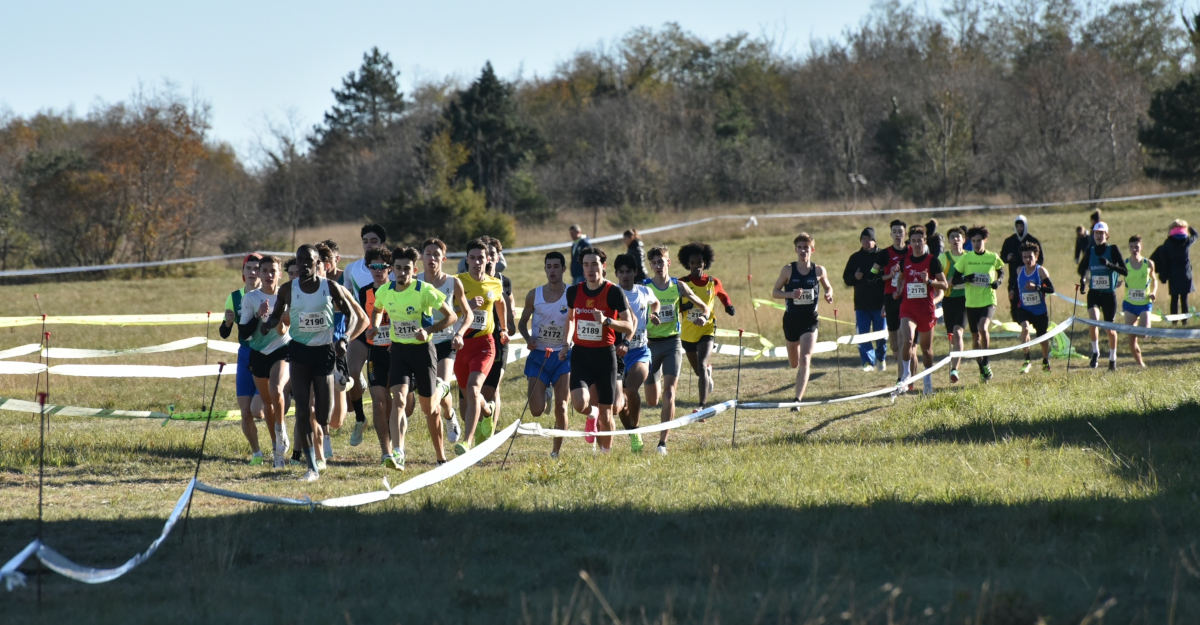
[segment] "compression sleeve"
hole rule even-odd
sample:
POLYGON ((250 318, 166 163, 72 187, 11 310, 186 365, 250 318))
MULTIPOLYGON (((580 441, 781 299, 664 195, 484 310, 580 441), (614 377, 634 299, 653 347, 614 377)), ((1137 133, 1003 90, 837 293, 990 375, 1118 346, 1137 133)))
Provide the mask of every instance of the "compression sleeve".
POLYGON ((724 290, 720 280, 715 277, 711 276, 708 278, 714 282, 714 293, 719 298, 723 305, 727 307, 732 305, 731 299, 725 290, 724 290))
POLYGON ((1048 275, 1042 281, 1040 290, 1043 293, 1047 294, 1055 292, 1054 287, 1048 275))

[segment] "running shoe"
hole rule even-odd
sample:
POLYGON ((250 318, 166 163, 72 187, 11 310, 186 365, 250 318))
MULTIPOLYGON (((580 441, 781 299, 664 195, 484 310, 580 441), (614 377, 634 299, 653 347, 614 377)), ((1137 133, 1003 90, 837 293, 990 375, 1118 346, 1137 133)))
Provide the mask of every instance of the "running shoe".
POLYGON ((456 455, 460 456, 468 452, 470 448, 469 443, 465 442, 460 442, 454 445, 454 451, 456 455))
POLYGON ((327 469, 327 464, 326 460, 316 460, 316 467, 318 471, 323 471, 327 469))
POLYGON ((984 383, 990 381, 993 377, 993 373, 989 365, 983 365, 981 368, 981 379, 984 383))
POLYGON ((592 433, 597 432, 597 416, 590 415, 586 418, 584 430, 585 434, 584 438, 585 442, 591 444, 595 442, 595 437, 592 433))
POLYGON ((482 417, 479 422, 476 429, 474 439, 474 444, 478 445, 490 438, 493 432, 493 417, 482 417))
POLYGON ((434 403, 438 403, 446 396, 450 394, 451 390, 450 383, 439 378, 437 381, 437 394, 434 403))
POLYGON ((1045 372, 1050 372, 1051 368, 1049 362, 1043 362, 1042 365, 1042 371, 1045 372))
POLYGON ((444 427, 447 437, 447 441, 451 443, 456 443, 459 439, 461 435, 461 431, 455 410, 451 407, 450 416, 444 419, 444 427))
POLYGON ((555 451, 551 451, 553 452, 550 452, 550 458, 553 459, 557 459, 559 456, 559 452, 555 451))
POLYGON ((1098 364, 1099 352, 1092 352, 1089 362, 1089 367, 1093 369, 1098 368, 1098 364))
POLYGON ((286 462, 284 456, 276 453, 273 457, 273 468, 278 469, 285 468, 286 462))
POLYGON ((1111 371, 1115 371, 1116 369, 1116 361, 1114 360, 1109 360, 1108 363, 1108 370, 1111 371))
POLYGON ((866 372, 870 372, 874 370, 876 368, 869 363, 865 363, 862 367, 862 371, 866 372))
POLYGON ((801 407, 799 406, 792 406, 789 410, 790 412, 795 413, 800 413, 801 411, 801 407))
POLYGON ((263 455, 259 452, 252 455, 247 463, 251 466, 259 466, 264 463, 264 459, 263 455))
POLYGON ((392 456, 386 453, 381 455, 381 466, 388 467, 392 467, 392 456))
POLYGON ((319 473, 309 468, 301 479, 301 481, 308 482, 316 482, 319 478, 319 473))
POLYGON ((1026 374, 1031 370, 1032 364, 1030 360, 1026 359, 1023 364, 1020 370, 1020 374, 1026 374))
POLYGON ((951 369, 950 371, 949 378, 951 383, 957 383, 960 379, 959 373, 957 369, 951 369))
POLYGON ((350 447, 361 445, 363 438, 363 433, 366 425, 365 421, 360 422, 356 421, 349 440, 350 447))
POLYGON ((630 434, 631 450, 634 453, 639 453, 643 450, 644 446, 643 441, 640 434, 630 434))
POLYGON ((886 358, 880 358, 877 364, 877 371, 881 372, 886 370, 887 366, 886 358))
POLYGON ((403 471, 405 468, 405 464, 406 456, 404 451, 398 449, 394 449, 391 459, 393 468, 403 471))
POLYGON ((667 447, 665 443, 660 442, 656 449, 658 455, 663 456, 668 455, 667 447))
POLYGON ((285 428, 276 428, 276 438, 281 444, 282 450, 279 456, 286 456, 288 451, 291 449, 291 443, 285 428))

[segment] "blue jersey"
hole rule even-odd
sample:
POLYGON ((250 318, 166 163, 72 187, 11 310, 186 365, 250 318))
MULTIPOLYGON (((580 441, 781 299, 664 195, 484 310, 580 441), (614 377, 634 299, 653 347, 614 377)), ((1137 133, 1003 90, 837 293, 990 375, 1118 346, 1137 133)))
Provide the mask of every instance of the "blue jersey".
POLYGON ((1047 314, 1047 309, 1044 296, 1039 290, 1041 286, 1040 271, 1040 265, 1035 265, 1031 274, 1026 274, 1024 265, 1022 265, 1017 273, 1016 279, 1019 292, 1019 307, 1031 314, 1040 316, 1047 314))

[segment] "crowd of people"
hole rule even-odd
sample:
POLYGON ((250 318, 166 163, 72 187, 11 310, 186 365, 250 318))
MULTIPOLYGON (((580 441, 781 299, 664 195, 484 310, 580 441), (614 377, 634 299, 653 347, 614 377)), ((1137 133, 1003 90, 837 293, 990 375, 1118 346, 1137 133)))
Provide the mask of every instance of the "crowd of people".
MULTIPOLYGON (((389 247, 385 228, 370 223, 361 229, 362 257, 341 270, 338 245, 332 241, 303 245, 288 259, 252 253, 242 261, 242 287, 227 296, 221 337, 237 332, 239 343, 236 393, 252 466, 265 463, 256 421, 263 420, 271 440, 273 467, 302 466, 305 481, 317 480, 333 453, 331 437, 352 411, 355 418, 348 444, 361 446, 367 426, 363 398, 369 393, 382 466, 403 471, 408 420, 419 405, 439 464, 447 461, 446 446, 459 456, 496 432, 501 406, 500 392, 510 339, 520 335, 530 350, 524 364, 529 412, 536 417, 553 411, 556 428, 567 429, 572 410, 583 417, 587 441, 600 453, 610 453, 617 419, 625 429, 638 428, 643 407, 657 407, 662 423, 675 419, 677 385, 685 360, 696 376, 700 411, 711 401, 714 389, 712 362, 718 308, 731 317, 737 313, 720 280, 709 273, 715 258, 711 245, 692 241, 674 252, 662 246, 645 247, 636 230, 625 231, 625 252, 612 259, 572 224, 570 256, 552 250, 542 258, 545 282, 527 291, 518 315, 500 240, 484 236, 471 241, 456 274, 446 273, 447 244, 433 237, 417 247, 389 247), (285 417, 292 403, 297 411, 290 438, 285 417), (672 277, 672 258, 686 275, 672 277)), ((1048 332, 1047 296, 1055 291, 1040 244, 1022 215, 996 254, 988 249, 989 229, 981 225, 939 231, 936 220, 910 227, 898 218, 889 224, 890 246, 878 250, 873 227, 866 227, 843 272, 843 283, 852 290, 858 333, 887 330, 887 338, 858 346, 863 370, 887 370, 888 344, 897 370, 897 393, 914 390, 898 384, 917 371, 918 352, 925 368, 933 365, 932 339, 940 320, 953 349, 961 351, 968 328, 975 348, 987 349, 1001 286, 1006 290, 1012 319, 1020 325, 1022 342, 1048 332)), ((1109 240, 1111 231, 1096 211, 1089 229, 1080 228, 1076 251, 1078 286, 1091 319, 1115 320, 1122 281, 1124 323, 1148 326, 1159 281, 1168 284, 1172 313, 1186 310, 1192 288, 1189 249, 1198 234, 1180 219, 1171 224, 1166 241, 1146 258, 1140 236, 1128 237, 1128 259, 1109 240)), ((818 304, 835 302, 829 273, 814 261, 816 237, 802 232, 793 239, 796 261, 781 267, 770 295, 784 301, 783 329, 789 366, 796 370, 794 397, 803 400, 819 329, 818 304)), ((1099 328, 1092 326, 1090 367, 1097 368, 1100 360, 1099 328)), ((1108 329, 1108 368, 1116 369, 1117 333, 1108 329)), ((981 382, 994 377, 988 357, 976 358, 981 382)), ((655 452, 667 455, 669 430, 661 431, 655 452)), ((1050 371, 1049 344, 1041 343, 1041 369, 1050 371)), ((1144 366, 1136 336, 1129 337, 1134 362, 1144 366)), ((960 381, 959 361, 950 364, 950 384, 960 381)), ((1032 370, 1031 350, 1025 349, 1022 375, 1032 370)), ((642 437, 630 435, 631 451, 643 451, 642 437)), ((932 376, 923 377, 923 392, 933 392, 932 376)), ((555 438, 550 453, 559 456, 563 439, 555 438)))

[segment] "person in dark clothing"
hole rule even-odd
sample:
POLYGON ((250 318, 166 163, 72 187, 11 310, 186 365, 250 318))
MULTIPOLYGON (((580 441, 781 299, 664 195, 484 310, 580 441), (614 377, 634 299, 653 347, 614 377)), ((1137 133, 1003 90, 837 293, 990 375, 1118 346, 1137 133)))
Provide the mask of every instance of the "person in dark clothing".
MULTIPOLYGON (((1197 239, 1197 231, 1189 226, 1185 220, 1177 219, 1171 224, 1168 237, 1153 253, 1149 258, 1154 264, 1160 281, 1168 284, 1168 291, 1170 295, 1170 314, 1189 313, 1188 296, 1193 290, 1192 269, 1190 259, 1190 248, 1197 239)), ((1187 320, 1183 318, 1182 323, 1186 326, 1187 320)), ((1179 319, 1171 324, 1181 323, 1179 319)))
MULTIPOLYGON (((1080 294, 1087 296, 1088 315, 1094 320, 1102 319, 1110 323, 1114 321, 1116 310, 1116 290, 1120 276, 1128 276, 1128 269, 1118 248, 1108 244, 1109 230, 1108 225, 1101 221, 1096 223, 1092 228, 1093 244, 1083 257, 1078 267, 1078 273, 1080 277, 1080 294)), ((1090 368, 1097 369, 1099 356, 1099 328, 1092 325, 1089 329, 1091 347, 1090 368)), ((1108 329, 1109 359, 1109 370, 1116 370, 1117 338, 1116 331, 1108 329)))
POLYGON ((1003 243, 1000 252, 1001 260, 1008 265, 1008 277, 1007 288, 1010 305, 1010 314, 1013 321, 1017 321, 1019 305, 1019 294, 1016 280, 1018 271, 1023 265, 1020 251, 1023 245, 1030 243, 1038 245, 1038 251, 1034 262, 1035 266, 1044 264, 1044 251, 1039 240, 1028 232, 1028 221, 1024 215, 1018 215, 1014 221, 1014 234, 1006 238, 1003 243))
POLYGON ((636 229, 628 229, 623 234, 623 241, 627 248, 627 254, 635 260, 635 284, 642 284, 647 277, 645 260, 644 245, 639 233, 636 229))
MULTIPOLYGON (((871 269, 877 258, 877 253, 874 228, 866 227, 860 235, 861 249, 851 255, 843 272, 843 280, 846 286, 854 288, 854 303, 857 333, 861 334, 886 329, 882 312, 884 300, 883 282, 879 275, 872 273, 871 269)), ((887 347, 887 339, 883 338, 873 343, 865 342, 859 344, 861 364, 864 371, 870 371, 886 359, 887 347)))
MULTIPOLYGON (((1076 227, 1076 240, 1074 252, 1074 259, 1077 264, 1079 263, 1093 244, 1093 237, 1090 229, 1085 229, 1081 226, 1076 227)), ((1090 223, 1093 228, 1101 220, 1101 211, 1098 209, 1090 215, 1090 223)))
POLYGON ((583 251, 591 247, 590 242, 578 224, 572 224, 569 228, 569 233, 572 239, 570 255, 570 273, 572 277, 572 284, 577 284, 584 281, 584 273, 582 261, 583 251))

